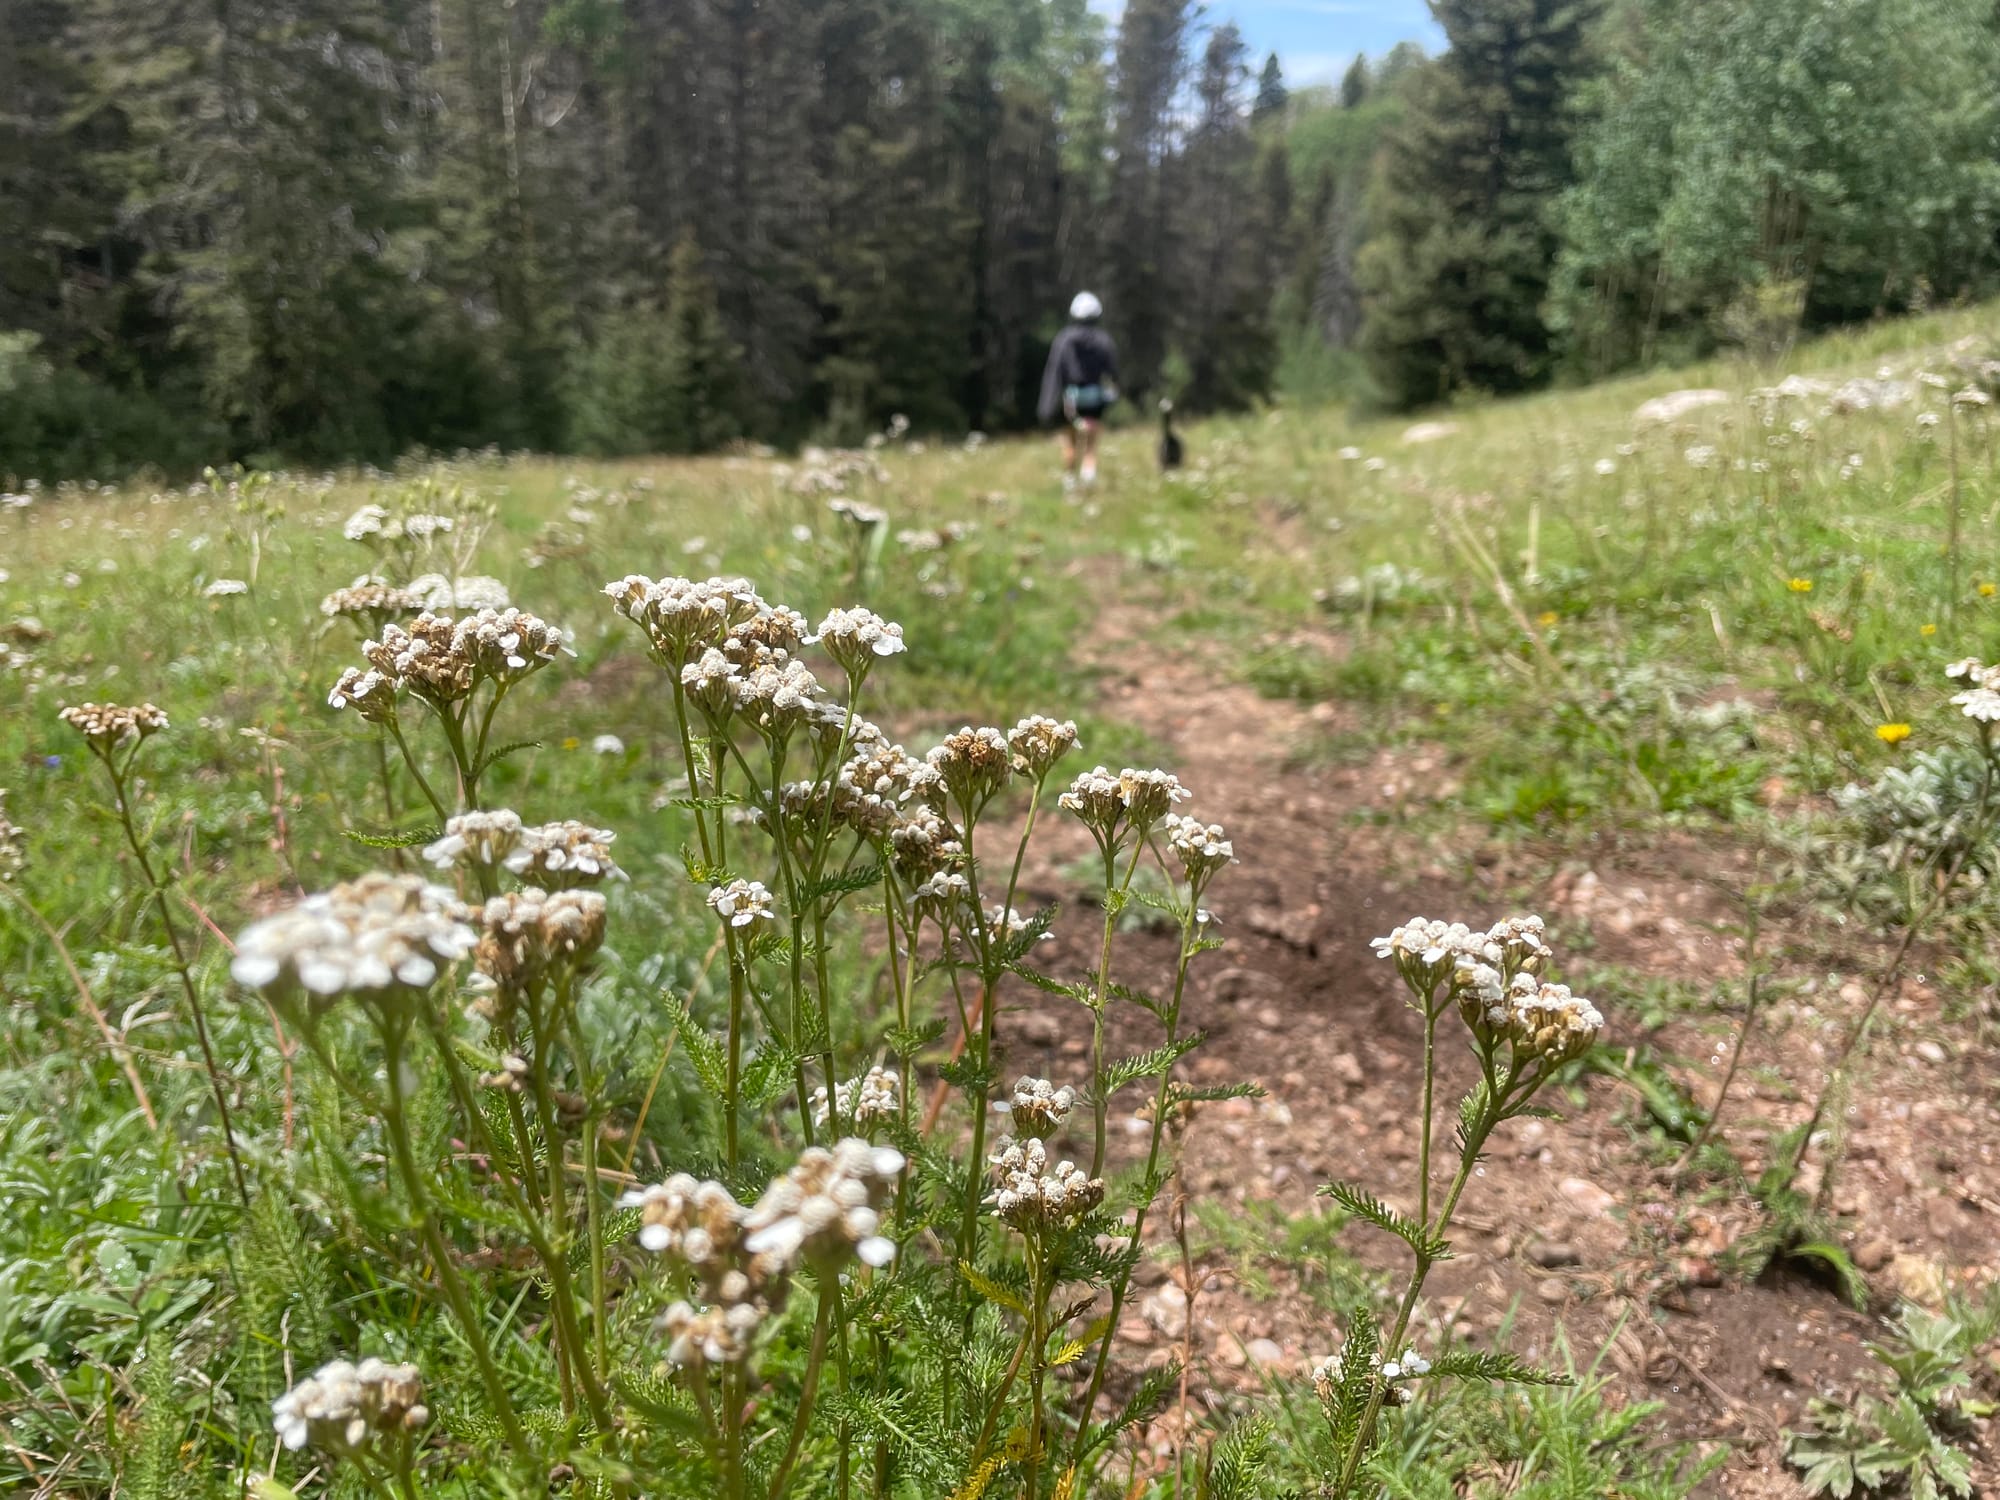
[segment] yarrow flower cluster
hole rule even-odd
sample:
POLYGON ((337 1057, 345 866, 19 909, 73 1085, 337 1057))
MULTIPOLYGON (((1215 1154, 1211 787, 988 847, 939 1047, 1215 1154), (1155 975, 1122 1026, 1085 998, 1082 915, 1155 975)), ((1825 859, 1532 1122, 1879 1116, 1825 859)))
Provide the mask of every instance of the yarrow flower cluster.
POLYGON ((1002 1139, 990 1159, 997 1185, 986 1201, 1000 1219, 1025 1234, 1073 1223, 1103 1201, 1104 1184, 1067 1159, 1051 1164, 1043 1141, 1032 1137, 1023 1141, 1002 1139))
POLYGON ((330 619, 345 617, 364 618, 377 628, 395 616, 415 612, 422 608, 418 595, 409 589, 393 585, 378 576, 364 574, 348 586, 335 590, 324 597, 320 604, 320 612, 330 619))
POLYGON ((1541 918, 1529 915, 1506 919, 1481 932, 1461 924, 1416 917, 1371 944, 1379 956, 1393 958, 1406 984, 1422 1003, 1441 1009, 1445 1001, 1454 1001, 1483 1053, 1507 1046, 1517 1070, 1539 1058, 1544 1071, 1585 1052, 1602 1029, 1603 1017, 1589 1001, 1573 995, 1566 986, 1546 982, 1540 977, 1552 955, 1541 918))
POLYGON ((820 644, 851 678, 857 679, 866 674, 874 659, 901 653, 905 650, 902 625, 887 621, 866 608, 837 609, 826 616, 808 642, 820 644))
POLYGON ((940 869, 912 887, 912 897, 919 914, 930 916, 942 923, 955 914, 959 904, 970 899, 971 891, 969 878, 954 869, 940 869))
POLYGON ((1020 1136, 1040 1140, 1052 1135, 1069 1118, 1078 1098, 1074 1087, 1053 1085, 1052 1080, 1023 1075, 1014 1082, 1009 1100, 995 1103, 995 1109, 1008 1113, 1015 1130, 1020 1136))
POLYGON ((281 1446, 294 1453, 309 1446, 345 1455, 364 1451, 376 1437, 405 1438, 420 1431, 430 1420, 419 1371, 413 1364, 392 1364, 372 1357, 355 1364, 342 1359, 328 1363, 272 1403, 273 1422, 281 1446))
POLYGON ((955 871, 964 859, 963 843, 951 826, 929 806, 917 805, 891 830, 890 839, 893 863, 898 874, 915 886, 938 874, 955 871))
POLYGON ((476 952, 477 968, 508 992, 533 991, 550 975, 573 970, 601 947, 607 927, 607 908, 604 896, 596 891, 570 890, 546 891, 534 885, 489 898, 477 914, 482 931, 476 952))
POLYGON ((626 1193, 620 1205, 641 1210, 640 1243, 644 1248, 674 1258, 694 1276, 704 1305, 683 1301, 668 1307, 655 1325, 669 1340, 667 1358, 675 1365, 736 1363, 748 1358, 762 1321, 783 1305, 791 1271, 804 1262, 829 1275, 852 1255, 873 1266, 885 1266, 895 1253, 894 1243, 879 1234, 881 1207, 905 1163, 900 1152, 851 1137, 829 1148, 809 1148, 791 1170, 773 1181, 755 1205, 745 1208, 719 1183, 678 1173, 664 1183, 626 1193))
POLYGON ((889 518, 886 510, 872 504, 844 499, 836 499, 829 502, 829 510, 863 531, 885 524, 889 518))
POLYGON ((1177 814, 1168 814, 1162 821, 1169 850, 1179 864, 1188 883, 1198 891, 1221 869, 1234 862, 1233 845, 1220 825, 1201 823, 1198 819, 1177 814))
POLYGON ((142 740, 169 727, 168 715, 150 702, 134 706, 87 702, 62 709, 58 718, 84 736, 93 749, 102 752, 129 740, 142 740))
POLYGON ((625 873, 611 857, 610 848, 617 834, 574 820, 563 820, 522 828, 519 843, 505 859, 506 868, 525 881, 551 890, 597 884, 608 879, 626 879, 625 873))
POLYGON ((390 623, 361 648, 370 671, 345 670, 329 696, 330 707, 355 706, 365 717, 385 719, 393 712, 393 693, 406 689, 443 713, 470 695, 484 680, 509 686, 569 651, 561 630, 524 611, 484 609, 459 619, 425 610, 406 626, 390 623))
POLYGON ((937 774, 946 793, 963 809, 977 809, 1002 788, 1011 770, 1011 751, 1007 737, 996 728, 966 726, 948 735, 927 753, 926 762, 937 774))
POLYGON ((1969 687, 1951 697, 1950 702, 1959 708, 1965 717, 1983 725, 2000 723, 2000 665, 1989 666, 1974 658, 1968 657, 1952 663, 1944 671, 1951 680, 1966 682, 1969 687))
MULTIPOLYGON (((990 931, 1012 938, 1017 938, 1030 931, 1034 925, 1034 918, 1014 908, 996 905, 984 913, 990 931)), ((1039 941, 1048 942, 1054 939, 1053 932, 1045 931, 1041 935, 1039 941)), ((970 893, 970 882, 966 881, 966 893, 970 893)))
POLYGON ((524 826, 519 814, 507 809, 469 811, 448 818, 441 838, 425 847, 423 857, 441 869, 458 865, 477 866, 498 866, 517 850, 521 842, 524 826))
POLYGON ((370 503, 361 507, 349 515, 342 527, 344 537, 349 541, 362 542, 382 535, 389 521, 388 511, 379 504, 370 503))
POLYGON ((653 651, 663 664, 676 671, 710 648, 720 648, 732 627, 753 618, 763 603, 746 579, 713 577, 699 582, 684 578, 652 579, 636 574, 603 586, 617 611, 638 625, 646 634, 653 651))
POLYGON ((366 670, 350 667, 343 670, 328 696, 328 705, 337 710, 353 707, 366 721, 383 724, 391 723, 396 719, 397 683, 394 678, 372 668, 366 670))
POLYGON ((307 897, 288 909, 251 925, 238 939, 230 973, 241 984, 283 998, 302 991, 317 1005, 345 995, 388 1000, 413 999, 427 992, 445 970, 471 953, 479 937, 453 892, 416 876, 375 872, 307 897))
POLYGON ((738 878, 727 885, 711 888, 706 902, 730 927, 744 927, 759 919, 774 920, 773 897, 762 882, 745 880, 738 878))
POLYGON ((1506 919, 1483 932, 1463 924, 1416 917, 1370 943, 1379 957, 1393 958, 1406 983, 1420 995, 1434 996, 1440 987, 1456 982, 1472 982, 1471 969, 1489 967, 1502 983, 1524 969, 1538 973, 1552 955, 1543 939, 1544 925, 1537 915, 1506 919))
POLYGON ((1079 747, 1077 725, 1072 721, 1057 721, 1040 714, 1021 719, 1008 734, 1007 741, 1014 771, 1038 782, 1069 752, 1079 747))
POLYGON ((895 1244, 879 1234, 879 1209, 906 1164, 903 1155, 891 1146, 875 1146, 860 1138, 847 1138, 830 1148, 809 1147, 790 1171, 774 1181, 744 1217, 744 1248, 753 1255, 773 1254, 789 1264, 804 1261, 825 1271, 852 1254, 873 1267, 885 1266, 895 1255, 895 1244))
POLYGON ((932 767, 877 734, 865 737, 860 731, 873 726, 856 726, 857 751, 839 772, 834 815, 861 836, 872 841, 891 835, 906 814, 904 808, 921 787, 928 788, 937 778, 932 767))
POLYGON ((1078 776, 1059 800, 1059 806, 1077 816, 1101 842, 1111 846, 1121 842, 1128 833, 1143 838, 1174 806, 1191 795, 1173 775, 1164 771, 1127 768, 1114 775, 1101 765, 1078 776))
POLYGON ((1590 1001, 1573 995, 1567 986, 1539 981, 1532 973, 1518 972, 1503 983, 1491 967, 1481 966, 1469 971, 1456 990, 1461 1015, 1483 1048, 1508 1045, 1518 1065, 1539 1057, 1550 1068, 1587 1052, 1602 1030, 1603 1018, 1590 1001))
POLYGON ((898 1073, 874 1064, 862 1078, 838 1082, 830 1110, 825 1085, 815 1088, 811 1102, 815 1126, 824 1127, 831 1123, 850 1124, 859 1130, 895 1118, 899 1111, 901 1082, 898 1073))
POLYGON ((507 587, 500 580, 486 575, 469 575, 451 579, 440 573, 425 573, 412 578, 403 591, 413 598, 418 608, 444 613, 487 610, 505 611, 512 603, 507 587))
MULTIPOLYGON (((1421 1378, 1431 1372, 1431 1362, 1410 1346, 1401 1355, 1384 1362, 1377 1352, 1369 1360, 1369 1372, 1390 1384, 1384 1395, 1385 1405, 1401 1405, 1408 1396, 1393 1383, 1421 1378)), ((1313 1366, 1310 1379, 1318 1399, 1329 1406, 1335 1405, 1339 1390, 1347 1378, 1346 1359, 1347 1349, 1323 1357, 1313 1366)))

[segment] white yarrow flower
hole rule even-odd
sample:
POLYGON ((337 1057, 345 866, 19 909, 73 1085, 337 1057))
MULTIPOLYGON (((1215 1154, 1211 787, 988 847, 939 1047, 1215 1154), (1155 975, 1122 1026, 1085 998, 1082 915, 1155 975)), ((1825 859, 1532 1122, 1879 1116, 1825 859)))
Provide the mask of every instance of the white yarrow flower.
POLYGON ((730 927, 744 927, 759 919, 775 920, 772 894, 761 882, 736 879, 727 885, 711 888, 706 902, 730 927))

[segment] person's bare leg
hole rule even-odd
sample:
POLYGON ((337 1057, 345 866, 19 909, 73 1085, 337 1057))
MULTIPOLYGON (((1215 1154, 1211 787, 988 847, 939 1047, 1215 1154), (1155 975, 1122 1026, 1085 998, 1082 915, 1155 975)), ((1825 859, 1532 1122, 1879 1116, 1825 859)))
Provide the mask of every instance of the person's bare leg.
POLYGON ((1094 485, 1097 475, 1097 453, 1101 423, 1088 419, 1078 423, 1082 430, 1081 482, 1086 485, 1094 485))

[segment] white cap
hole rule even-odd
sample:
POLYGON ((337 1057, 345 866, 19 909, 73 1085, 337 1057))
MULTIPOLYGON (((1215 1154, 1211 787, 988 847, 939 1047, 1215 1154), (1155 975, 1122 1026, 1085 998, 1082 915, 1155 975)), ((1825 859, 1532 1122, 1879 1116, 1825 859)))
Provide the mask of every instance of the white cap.
POLYGON ((1103 311, 1102 304, 1094 294, 1088 291, 1080 291, 1072 301, 1069 311, 1071 319, 1077 321, 1090 321, 1099 318, 1103 311))

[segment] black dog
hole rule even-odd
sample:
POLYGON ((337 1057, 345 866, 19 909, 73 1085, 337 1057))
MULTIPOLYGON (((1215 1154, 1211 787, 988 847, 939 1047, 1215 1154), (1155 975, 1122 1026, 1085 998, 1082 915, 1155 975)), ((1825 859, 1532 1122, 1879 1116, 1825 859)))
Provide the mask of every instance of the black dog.
POLYGON ((1163 399, 1159 404, 1161 419, 1161 435, 1158 446, 1158 459, 1162 471, 1171 471, 1179 468, 1183 463, 1184 451, 1182 440, 1172 429, 1172 400, 1163 399))

